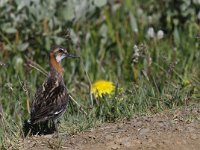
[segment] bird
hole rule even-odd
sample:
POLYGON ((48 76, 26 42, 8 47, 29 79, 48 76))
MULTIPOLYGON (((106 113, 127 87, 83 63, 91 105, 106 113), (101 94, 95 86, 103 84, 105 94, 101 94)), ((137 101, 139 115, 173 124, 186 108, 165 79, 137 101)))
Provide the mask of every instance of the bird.
POLYGON ((24 126, 26 134, 31 130, 32 134, 48 134, 48 133, 53 131, 53 132, 58 130, 57 125, 57 119, 66 111, 67 105, 69 101, 69 94, 65 85, 63 77, 63 71, 64 71, 62 67, 61 62, 64 58, 77 58, 77 56, 70 54, 66 48, 59 46, 54 46, 51 50, 49 54, 49 59, 50 71, 47 78, 43 83, 38 89, 33 100, 31 105, 30 118, 27 122, 25 122, 24 126), (48 127, 46 127, 49 123, 53 125, 53 129, 48 127))

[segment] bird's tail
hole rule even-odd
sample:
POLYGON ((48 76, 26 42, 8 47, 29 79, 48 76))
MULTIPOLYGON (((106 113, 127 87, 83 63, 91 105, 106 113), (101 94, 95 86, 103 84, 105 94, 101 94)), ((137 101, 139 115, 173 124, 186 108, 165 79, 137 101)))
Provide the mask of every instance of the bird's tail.
POLYGON ((53 121, 49 120, 46 121, 33 124, 31 121, 32 120, 25 120, 23 124, 23 135, 24 137, 34 135, 42 135, 51 134, 55 132, 56 130, 56 126, 53 121))

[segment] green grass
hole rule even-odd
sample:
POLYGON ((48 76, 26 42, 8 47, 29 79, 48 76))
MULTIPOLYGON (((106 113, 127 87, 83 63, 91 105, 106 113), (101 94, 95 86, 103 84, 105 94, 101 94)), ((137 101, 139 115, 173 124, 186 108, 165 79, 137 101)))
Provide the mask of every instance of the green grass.
MULTIPOLYGON (((81 108, 71 101, 67 111, 61 120, 60 132, 71 134, 86 130, 97 125, 107 121, 113 121, 124 118, 130 118, 134 115, 150 114, 177 107, 194 103, 199 103, 200 79, 200 50, 199 39, 194 36, 200 32, 199 27, 195 21, 185 25, 184 29, 180 27, 177 32, 167 32, 162 40, 146 38, 146 33, 148 25, 144 23, 142 19, 136 15, 136 8, 139 4, 135 5, 131 5, 131 1, 126 1, 115 13, 111 13, 108 6, 103 7, 99 13, 105 17, 96 16, 96 18, 92 18, 83 24, 80 22, 73 23, 72 27, 76 33, 81 32, 80 36, 80 44, 69 45, 73 52, 82 57, 78 60, 66 60, 63 64, 65 71, 64 76, 66 84, 70 92, 81 108), (113 95, 97 99, 91 96, 90 91, 90 83, 100 79, 104 79, 114 82, 117 86, 116 90, 113 95), (133 45, 138 45, 140 52, 140 56, 137 63, 133 64, 132 59, 134 52, 133 45), (134 23, 131 23, 130 18, 127 14, 127 10, 135 15, 138 32, 134 32, 134 23), (90 37, 87 40, 86 33, 90 37), (99 20, 99 25, 95 22, 99 20), (83 114, 84 109, 87 114, 83 114), (148 59, 152 60, 151 64, 148 59)), ((36 88, 41 85, 45 78, 43 74, 36 70, 27 66, 26 59, 35 61, 48 71, 48 51, 44 45, 48 43, 43 40, 44 44, 41 44, 40 38, 47 38, 53 35, 43 35, 43 37, 36 35, 34 44, 30 44, 30 48, 25 51, 21 51, 16 48, 16 41, 6 34, 0 34, 4 45, 8 45, 14 47, 9 51, 5 46, 0 55, 0 61, 6 65, 0 65, 0 103, 3 108, 3 114, 0 120, 0 147, 5 148, 18 149, 18 145, 17 141, 21 136, 22 122, 29 117, 27 104, 34 96, 36 88)), ((61 44, 66 46, 67 42, 61 44)), ((160 23, 156 22, 156 25, 160 23)))

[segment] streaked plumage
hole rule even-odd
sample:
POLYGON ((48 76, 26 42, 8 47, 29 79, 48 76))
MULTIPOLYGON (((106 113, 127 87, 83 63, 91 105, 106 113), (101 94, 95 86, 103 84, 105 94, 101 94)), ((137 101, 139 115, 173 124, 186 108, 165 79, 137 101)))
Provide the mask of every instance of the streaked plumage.
MULTIPOLYGON (((47 79, 37 91, 35 95, 35 97, 32 102, 30 120, 24 125, 26 126, 32 130, 34 130, 34 134, 38 132, 39 133, 43 133, 42 129, 43 130, 48 130, 50 129, 45 129, 45 124, 48 124, 48 120, 54 123, 56 122, 56 119, 62 115, 65 111, 69 100, 69 95, 65 86, 62 73, 63 73, 63 69, 60 63, 63 58, 68 57, 76 57, 74 56, 69 54, 66 49, 59 46, 53 47, 50 53, 50 62, 49 60, 50 67, 50 71, 47 79), (42 126, 42 128, 39 127, 42 126)), ((55 128, 57 125, 55 124, 55 128)), ((45 133, 48 131, 44 131, 45 133)))
POLYGON ((69 99, 69 96, 65 87, 64 82, 60 74, 53 75, 51 73, 47 80, 43 83, 42 87, 39 88, 37 92, 34 100, 32 104, 31 111, 31 123, 36 123, 41 122, 47 120, 53 119, 54 120, 58 118, 65 110, 69 99))

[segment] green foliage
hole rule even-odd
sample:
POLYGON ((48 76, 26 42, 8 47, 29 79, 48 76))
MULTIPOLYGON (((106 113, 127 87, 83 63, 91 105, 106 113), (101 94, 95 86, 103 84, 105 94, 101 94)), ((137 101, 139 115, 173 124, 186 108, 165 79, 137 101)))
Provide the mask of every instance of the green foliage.
POLYGON ((38 71, 30 67, 30 64, 39 63, 43 70, 48 70, 48 52, 51 46, 56 44, 64 46, 70 49, 71 53, 75 53, 81 57, 79 60, 66 60, 63 64, 65 71, 64 78, 70 92, 81 107, 71 102, 61 124, 61 132, 75 133, 106 121, 114 121, 120 118, 129 118, 135 114, 154 113, 166 109, 189 104, 195 102, 199 102, 200 52, 199 38, 195 38, 200 32, 197 16, 199 5, 197 1, 191 1, 181 0, 175 5, 172 0, 162 0, 158 2, 153 0, 145 1, 128 0, 122 1, 108 0, 59 0, 55 1, 51 0, 0 0, 0 109, 2 104, 3 112, 2 118, 0 110, 0 143, 6 150, 9 146, 16 150, 16 139, 20 137, 22 120, 29 118, 28 109, 28 103, 32 98, 36 88, 41 85, 45 77, 38 71), (99 79, 103 79, 113 81, 118 87, 114 95, 96 99, 90 94, 90 84, 99 79), (162 30, 165 33, 163 38, 158 37, 158 30, 162 30), (148 36, 149 27, 153 27, 153 36, 148 36), (83 109, 87 114, 83 114, 83 109), (68 30, 70 34, 69 38, 68 30))

